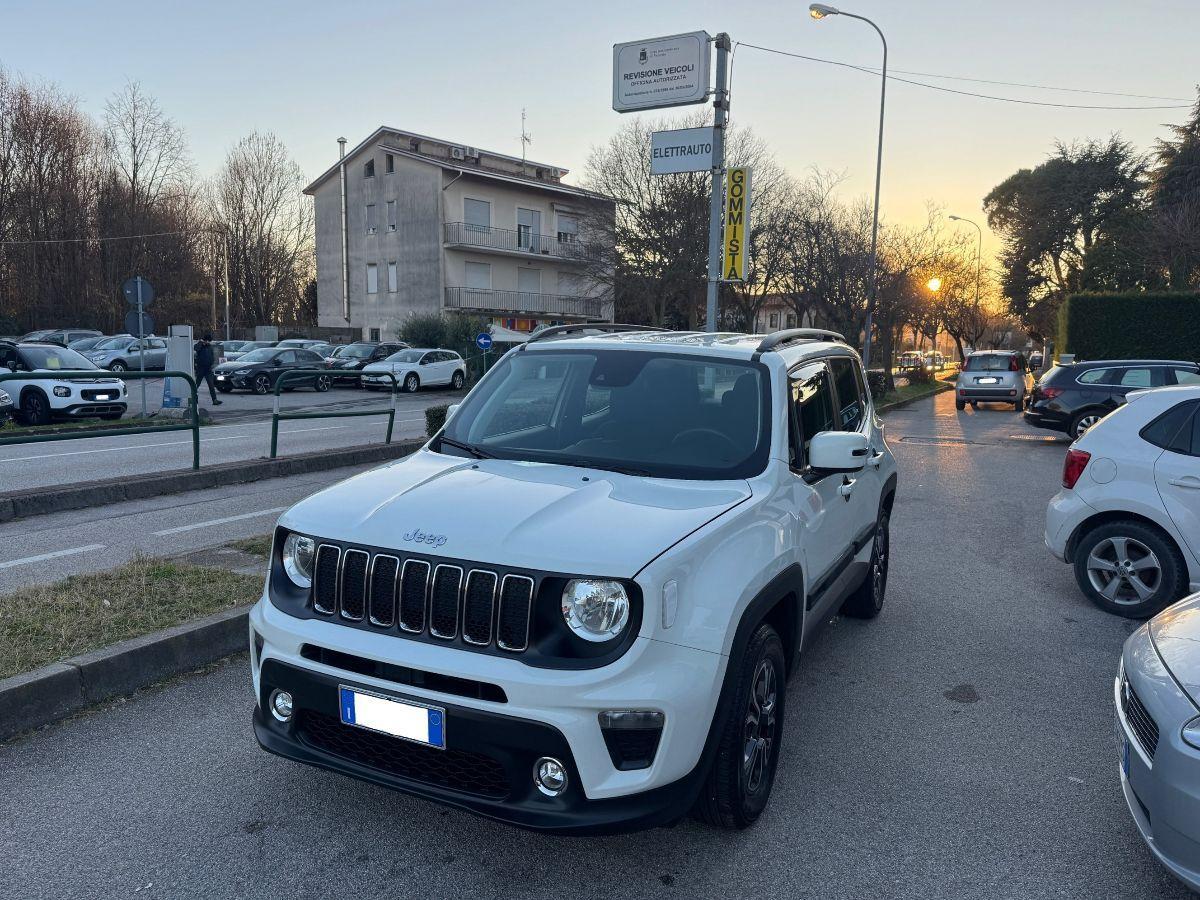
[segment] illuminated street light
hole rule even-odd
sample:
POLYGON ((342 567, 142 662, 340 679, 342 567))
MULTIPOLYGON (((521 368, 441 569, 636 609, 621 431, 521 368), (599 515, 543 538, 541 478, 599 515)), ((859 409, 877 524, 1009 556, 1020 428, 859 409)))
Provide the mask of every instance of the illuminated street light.
POLYGON ((880 37, 883 47, 883 59, 881 73, 881 94, 876 169, 875 189, 870 258, 870 280, 868 284, 868 302, 865 320, 865 335, 862 355, 864 367, 869 371, 873 317, 877 288, 877 238, 879 219, 880 187, 887 74, 887 43, 882 31, 872 20, 860 15, 842 11, 834 7, 814 2, 809 8, 810 16, 817 21, 829 16, 843 16, 860 20, 870 25, 880 37))
POLYGON ((927 286, 931 292, 935 292, 939 291, 942 285, 942 280, 936 276, 929 279, 927 286))
POLYGON ((975 307, 976 315, 978 315, 980 296, 981 248, 982 250, 982 229, 975 221, 954 215, 947 217, 952 221, 959 221, 968 223, 976 228, 978 232, 976 285, 975 296, 975 307))

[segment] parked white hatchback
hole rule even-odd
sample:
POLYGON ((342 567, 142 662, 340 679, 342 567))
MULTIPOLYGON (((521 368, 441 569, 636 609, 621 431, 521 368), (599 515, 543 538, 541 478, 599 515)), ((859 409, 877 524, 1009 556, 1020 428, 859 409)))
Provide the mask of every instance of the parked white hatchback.
POLYGON ((466 380, 466 364, 459 354, 451 350, 410 348, 398 351, 378 362, 368 364, 362 371, 361 384, 365 389, 387 388, 393 384, 387 373, 394 375, 396 382, 405 392, 414 393, 422 387, 447 386, 454 390, 462 390, 466 380))
POLYGON ((1093 426, 1069 448, 1064 466, 1062 490, 1052 498, 1047 508, 1045 544, 1057 558, 1073 564, 1080 589, 1100 608, 1130 618, 1147 618, 1200 587, 1200 385, 1189 385, 1129 393, 1127 402, 1093 426))

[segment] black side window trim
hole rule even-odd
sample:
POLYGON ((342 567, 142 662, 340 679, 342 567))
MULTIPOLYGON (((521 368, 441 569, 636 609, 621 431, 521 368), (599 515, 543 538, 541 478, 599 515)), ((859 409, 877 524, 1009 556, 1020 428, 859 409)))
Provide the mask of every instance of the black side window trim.
MULTIPOLYGON (((826 364, 831 398, 833 405, 831 412, 835 417, 840 415, 840 402, 833 368, 831 361, 836 358, 849 359, 853 365, 857 363, 854 357, 841 353, 831 353, 824 355, 809 357, 799 361, 787 370, 787 376, 785 385, 788 408, 789 430, 789 456, 791 456, 792 442, 798 440, 803 447, 803 436, 800 432, 798 420, 792 396, 791 382, 793 374, 801 369, 818 362, 826 364)), ((797 468, 790 459, 789 466, 792 472, 802 477, 807 484, 814 484, 836 473, 816 473, 806 462, 802 468, 797 468)), ((863 424, 866 425, 864 408, 863 424)))

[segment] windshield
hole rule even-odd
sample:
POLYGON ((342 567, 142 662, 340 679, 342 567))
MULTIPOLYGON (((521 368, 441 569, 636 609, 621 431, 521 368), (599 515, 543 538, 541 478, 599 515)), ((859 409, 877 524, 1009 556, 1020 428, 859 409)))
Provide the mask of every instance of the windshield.
POLYGON ((98 369, 94 364, 76 351, 60 347, 47 345, 43 347, 22 347, 19 352, 21 359, 30 370, 93 370, 98 369))
POLYGON ((699 357, 624 350, 514 352, 499 363, 448 422, 440 448, 444 452, 607 469, 657 477, 695 479, 747 478, 760 473, 766 465, 770 436, 765 368, 758 364, 718 361, 699 357), (450 440, 471 449, 453 448, 450 440))
POLYGON ((1004 354, 974 354, 969 356, 965 367, 967 371, 1009 371, 1014 357, 1004 354))
POLYGON ((418 363, 424 354, 424 351, 403 350, 392 354, 385 361, 391 363, 418 363))
POLYGON ((239 357, 238 363, 248 363, 263 362, 271 360, 279 351, 274 348, 259 348, 246 353, 239 357))
POLYGON ((118 337, 104 340, 94 345, 93 350, 112 350, 123 349, 133 342, 135 338, 127 337, 118 337))
POLYGON ((366 344, 352 344, 343 347, 338 355, 341 358, 351 358, 360 359, 370 357, 374 351, 376 345, 366 344))

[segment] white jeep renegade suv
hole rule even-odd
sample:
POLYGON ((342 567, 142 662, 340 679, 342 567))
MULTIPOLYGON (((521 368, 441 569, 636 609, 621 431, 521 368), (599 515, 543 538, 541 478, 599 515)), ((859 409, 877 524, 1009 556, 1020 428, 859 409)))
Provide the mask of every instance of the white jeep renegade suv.
POLYGON ((625 830, 669 823, 692 810, 708 822, 737 829, 753 823, 767 803, 774 778, 784 717, 786 679, 816 627, 838 610, 867 619, 881 611, 887 576, 889 515, 896 487, 895 468, 854 351, 830 331, 792 330, 768 336, 666 332, 623 326, 566 326, 546 330, 506 355, 454 410, 444 429, 414 455, 335 485, 293 506, 278 522, 265 595, 250 613, 256 737, 271 752, 530 828, 574 833, 625 830))

